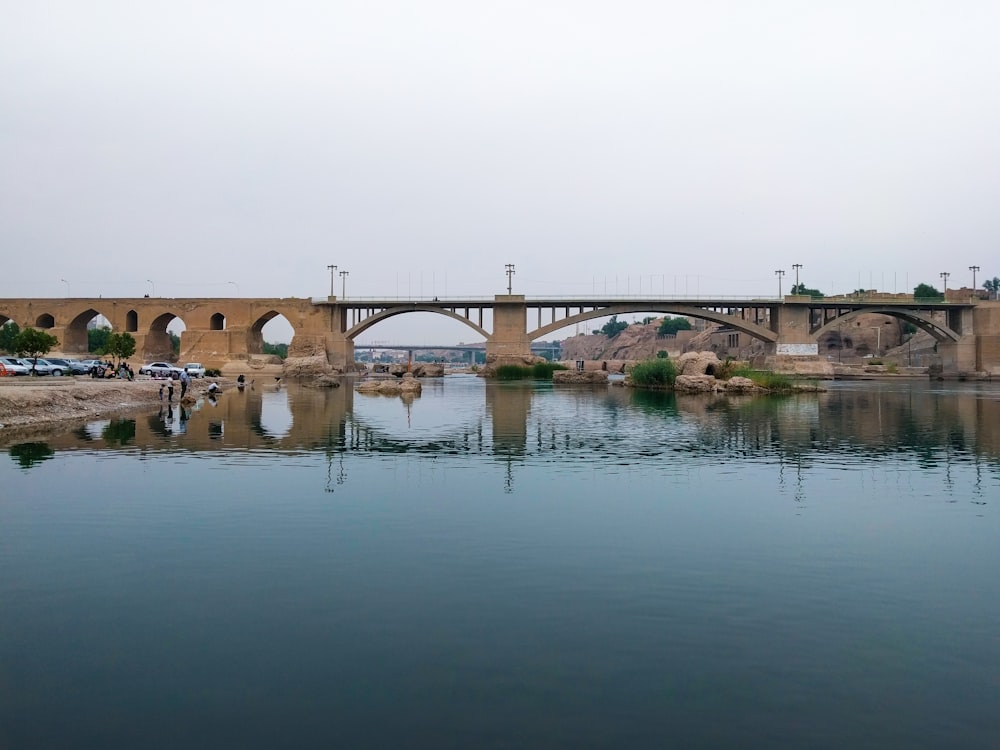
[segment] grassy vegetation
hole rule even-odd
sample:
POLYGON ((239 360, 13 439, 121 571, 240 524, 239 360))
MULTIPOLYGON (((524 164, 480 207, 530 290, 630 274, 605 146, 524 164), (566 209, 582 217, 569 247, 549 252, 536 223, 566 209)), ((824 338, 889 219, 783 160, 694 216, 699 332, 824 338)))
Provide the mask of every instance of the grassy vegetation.
POLYGON ((634 385, 652 387, 669 387, 673 385, 678 373, 675 364, 671 360, 663 358, 653 359, 635 365, 630 372, 631 379, 634 385))
POLYGON ((739 366, 729 369, 727 375, 729 377, 739 376, 747 378, 751 380, 757 385, 772 391, 789 391, 793 389, 793 385, 791 379, 787 376, 770 371, 758 370, 745 366, 739 366))
POLYGON ((563 365, 550 362, 537 363, 532 366, 512 365, 501 365, 496 368, 496 375, 497 379, 506 381, 528 379, 551 380, 553 371, 568 369, 563 365))

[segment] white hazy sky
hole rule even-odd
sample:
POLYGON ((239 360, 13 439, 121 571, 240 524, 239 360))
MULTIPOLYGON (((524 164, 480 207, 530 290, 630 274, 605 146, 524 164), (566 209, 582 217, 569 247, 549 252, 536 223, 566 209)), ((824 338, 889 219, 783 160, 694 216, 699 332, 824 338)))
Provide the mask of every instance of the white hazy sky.
MULTIPOLYGON (((1000 272, 1000 2, 962 1, 587 2, 363 1, 0 1, 0 297, 85 296, 323 296, 330 291, 329 263, 348 270, 347 296, 488 296, 506 290, 505 263, 515 263, 514 292, 535 296, 601 293, 776 294, 775 269, 786 269, 785 292, 801 262, 801 281, 830 294, 869 286, 899 292, 920 283, 971 285, 970 265, 980 265, 979 282, 1000 272)), ((435 338, 470 339, 468 330, 449 322, 435 338)))

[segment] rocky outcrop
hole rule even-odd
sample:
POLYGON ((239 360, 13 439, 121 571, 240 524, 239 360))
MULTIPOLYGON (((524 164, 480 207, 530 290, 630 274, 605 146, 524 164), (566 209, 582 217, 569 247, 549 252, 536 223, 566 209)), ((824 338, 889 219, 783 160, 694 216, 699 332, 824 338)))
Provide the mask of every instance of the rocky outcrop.
POLYGON ((415 377, 444 377, 444 365, 440 363, 434 363, 418 362, 411 365, 403 364, 393 364, 389 366, 388 372, 397 377, 402 377, 409 371, 415 377))
POLYGON ((724 389, 724 381, 717 380, 713 375, 699 374, 694 374, 690 375, 678 375, 674 384, 674 390, 679 393, 709 393, 724 389))
POLYGON ((715 376, 721 374, 721 362, 714 352, 706 351, 699 352, 689 352, 681 355, 677 361, 679 375, 685 376, 706 375, 715 376))
POLYGON ((304 387, 317 388, 340 388, 340 382, 338 378, 328 375, 321 375, 315 378, 305 380, 301 383, 304 387))
POLYGON ((292 378, 307 378, 333 374, 333 370, 328 361, 326 355, 318 355, 299 357, 288 357, 284 362, 284 376, 292 378))
POLYGON ((393 395, 419 394, 422 389, 421 383, 411 373, 407 373, 401 378, 387 378, 366 380, 358 384, 356 388, 357 393, 393 395))
POLYGON ((552 382, 559 384, 606 384, 608 381, 608 373, 604 371, 597 371, 555 370, 552 375, 552 382))

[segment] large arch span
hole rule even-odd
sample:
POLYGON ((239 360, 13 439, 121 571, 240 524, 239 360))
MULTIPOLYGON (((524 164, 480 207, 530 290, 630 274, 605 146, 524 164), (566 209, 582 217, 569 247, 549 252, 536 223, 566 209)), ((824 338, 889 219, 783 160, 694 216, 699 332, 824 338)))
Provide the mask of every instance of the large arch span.
POLYGON ((651 312, 699 318, 722 324, 766 342, 770 343, 777 342, 778 334, 765 327, 725 313, 721 313, 704 308, 672 304, 661 305, 639 304, 617 304, 579 313, 542 326, 528 333, 529 340, 535 340, 566 327, 585 321, 616 315, 644 313, 651 312))
POLYGON ((480 326, 469 319, 446 308, 430 305, 407 305, 398 307, 391 307, 372 314, 348 329, 344 334, 348 339, 353 340, 363 332, 380 322, 392 317, 404 314, 418 312, 427 312, 432 313, 456 320, 471 328, 486 339, 490 339, 490 333, 480 326))
POLYGON ((812 332, 812 336, 817 340, 827 333, 839 330, 843 325, 862 315, 877 314, 898 318, 914 324, 931 335, 939 342, 956 341, 961 340, 961 335, 939 321, 934 319, 931 312, 913 309, 903 309, 896 307, 885 307, 883 308, 864 308, 851 311, 831 320, 812 332))

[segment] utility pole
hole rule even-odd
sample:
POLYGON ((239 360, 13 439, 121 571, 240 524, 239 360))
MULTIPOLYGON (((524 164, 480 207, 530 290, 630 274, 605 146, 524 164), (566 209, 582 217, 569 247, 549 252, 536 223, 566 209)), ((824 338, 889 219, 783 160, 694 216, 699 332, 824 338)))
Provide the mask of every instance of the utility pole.
POLYGON ((793 293, 799 293, 800 291, 798 288, 800 284, 799 279, 799 271, 804 265, 797 263, 792 266, 795 271, 795 288, 793 289, 793 293))
POLYGON ((779 299, 782 298, 782 278, 784 274, 785 276, 786 271, 780 269, 775 271, 775 275, 777 276, 778 280, 778 295, 779 299))
POLYGON ((333 297, 335 296, 335 277, 338 266, 336 265, 328 265, 327 267, 330 272, 331 277, 330 284, 330 296, 333 297))
POLYGON ((512 295, 512 276, 515 272, 515 268, 514 264, 506 264, 505 268, 508 279, 508 295, 512 295))
POLYGON ((940 275, 943 280, 943 285, 944 287, 943 292, 947 299, 947 288, 948 278, 951 274, 948 272, 941 272, 940 275))
POLYGON ((340 271, 339 273, 342 279, 342 298, 346 300, 346 278, 349 274, 349 271, 340 271))
POLYGON ((972 287, 974 294, 976 290, 976 274, 981 268, 977 265, 973 265, 968 268, 973 273, 973 280, 972 287))

